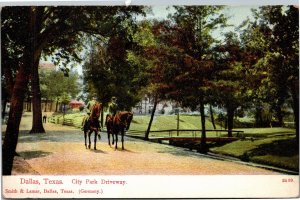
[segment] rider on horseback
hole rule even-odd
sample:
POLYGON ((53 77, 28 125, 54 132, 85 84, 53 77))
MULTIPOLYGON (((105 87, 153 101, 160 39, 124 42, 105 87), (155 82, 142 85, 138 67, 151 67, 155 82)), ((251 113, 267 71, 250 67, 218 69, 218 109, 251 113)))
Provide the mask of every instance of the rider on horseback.
MULTIPOLYGON (((92 100, 89 101, 86 107, 87 109, 87 113, 86 113, 87 115, 83 118, 82 125, 82 130, 85 130, 88 125, 87 121, 89 120, 92 110, 93 106, 95 105, 97 101, 97 97, 95 96, 94 96, 93 95, 92 100)), ((96 127, 99 128, 100 128, 100 124, 99 126, 96 127)))
POLYGON ((105 126, 106 124, 107 128, 109 128, 107 125, 108 121, 111 121, 111 125, 113 125, 113 119, 117 112, 118 108, 118 106, 116 102, 117 100, 117 98, 113 96, 111 99, 111 100, 108 104, 108 114, 106 115, 105 126))
POLYGON ((96 103, 97 99, 95 96, 92 98, 93 99, 89 101, 87 105, 88 112, 90 113, 94 104, 96 103))
POLYGON ((113 117, 116 115, 118 108, 118 106, 116 102, 117 100, 117 98, 113 96, 111 99, 111 102, 109 102, 108 107, 109 114, 113 117))

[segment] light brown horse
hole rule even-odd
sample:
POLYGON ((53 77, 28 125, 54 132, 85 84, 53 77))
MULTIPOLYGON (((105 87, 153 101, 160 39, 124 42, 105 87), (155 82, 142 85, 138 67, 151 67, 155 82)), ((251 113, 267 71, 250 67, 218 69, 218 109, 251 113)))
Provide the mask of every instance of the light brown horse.
POLYGON ((123 112, 119 112, 114 116, 113 121, 112 132, 113 140, 115 136, 115 140, 116 144, 115 145, 115 149, 117 149, 118 135, 119 132, 121 132, 122 150, 124 150, 124 137, 125 131, 129 130, 131 122, 133 118, 133 113, 125 111, 123 112))
POLYGON ((90 116, 89 115, 88 119, 84 119, 83 124, 83 128, 85 140, 85 147, 90 149, 91 147, 91 141, 90 137, 93 131, 95 133, 94 142, 94 148, 96 151, 97 134, 100 141, 101 137, 99 133, 97 132, 101 131, 100 127, 99 118, 103 107, 101 103, 97 102, 93 105, 92 110, 90 116), (89 138, 89 142, 88 148, 87 146, 87 133, 89 138))

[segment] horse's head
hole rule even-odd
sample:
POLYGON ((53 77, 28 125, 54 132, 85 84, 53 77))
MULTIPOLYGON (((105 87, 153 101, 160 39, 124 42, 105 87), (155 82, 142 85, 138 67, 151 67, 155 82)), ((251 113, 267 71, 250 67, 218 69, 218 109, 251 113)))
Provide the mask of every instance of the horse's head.
POLYGON ((129 130, 131 122, 133 118, 133 113, 131 112, 127 112, 126 114, 125 123, 125 127, 126 131, 129 130))
POLYGON ((133 118, 133 113, 125 111, 123 112, 118 112, 115 116, 113 120, 113 123, 116 125, 120 125, 127 130, 129 129, 131 122, 133 118))

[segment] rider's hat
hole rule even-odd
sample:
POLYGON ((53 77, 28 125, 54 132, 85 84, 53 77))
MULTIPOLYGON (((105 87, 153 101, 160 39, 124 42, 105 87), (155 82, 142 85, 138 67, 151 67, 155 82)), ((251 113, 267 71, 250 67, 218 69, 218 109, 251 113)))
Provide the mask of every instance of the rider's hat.
POLYGON ((114 95, 111 99, 112 100, 116 100, 117 99, 114 95))

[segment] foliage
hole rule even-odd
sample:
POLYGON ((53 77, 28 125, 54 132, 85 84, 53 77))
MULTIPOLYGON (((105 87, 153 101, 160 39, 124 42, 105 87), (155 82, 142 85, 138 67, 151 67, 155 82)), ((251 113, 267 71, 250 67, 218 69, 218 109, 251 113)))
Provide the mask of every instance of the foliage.
MULTIPOLYGON (((127 14, 118 25, 114 28, 114 32, 99 40, 91 37, 91 50, 88 61, 87 59, 83 67, 84 69, 84 80, 87 85, 85 89, 90 95, 96 93, 100 100, 105 104, 109 102, 112 96, 116 96, 118 100, 119 109, 131 109, 139 100, 136 94, 143 85, 140 81, 141 70, 127 61, 127 52, 132 49, 135 48, 136 44, 133 40, 133 36, 136 29, 136 22, 134 18, 134 13, 127 13, 127 14)), ((139 7, 135 9, 141 13, 143 8, 139 7)))
POLYGON ((253 76, 252 87, 255 106, 259 109, 263 101, 270 104, 270 108, 275 115, 279 124, 282 125, 284 116, 283 107, 290 97, 292 100, 292 106, 294 113, 297 130, 299 130, 298 116, 299 114, 299 108, 298 104, 299 100, 299 47, 299 18, 297 17, 299 13, 299 9, 292 6, 265 6, 254 12, 255 21, 251 23, 242 35, 244 48, 254 56, 251 57, 256 57, 253 64, 248 67, 253 76))
POLYGON ((54 70, 54 71, 49 72, 45 71, 41 71, 40 73, 40 77, 41 79, 40 84, 42 96, 43 97, 47 99, 56 100, 61 99, 62 94, 65 93, 69 94, 73 99, 76 97, 79 92, 78 79, 78 74, 74 72, 70 72, 68 77, 64 76, 63 72, 54 70))

